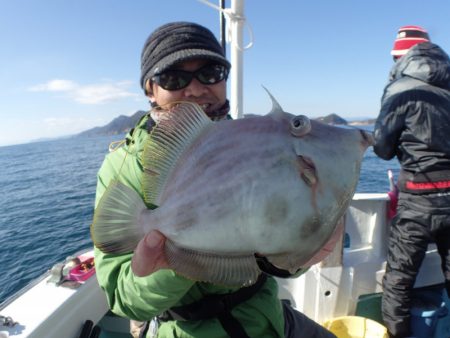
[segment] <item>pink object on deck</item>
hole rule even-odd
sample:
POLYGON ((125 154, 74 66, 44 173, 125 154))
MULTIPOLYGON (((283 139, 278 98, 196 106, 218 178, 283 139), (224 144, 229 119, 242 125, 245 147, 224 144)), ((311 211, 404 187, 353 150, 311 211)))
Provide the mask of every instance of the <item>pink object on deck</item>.
POLYGON ((94 258, 91 254, 91 256, 85 255, 81 255, 83 256, 79 256, 80 261, 81 262, 69 271, 68 278, 71 280, 82 282, 86 281, 89 278, 94 274, 95 270, 94 262, 94 258))

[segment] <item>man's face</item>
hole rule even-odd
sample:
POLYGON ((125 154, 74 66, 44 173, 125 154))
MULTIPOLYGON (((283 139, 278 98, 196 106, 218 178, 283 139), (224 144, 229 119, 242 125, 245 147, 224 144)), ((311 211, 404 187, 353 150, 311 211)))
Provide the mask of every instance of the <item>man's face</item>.
MULTIPOLYGON (((160 106, 174 102, 181 101, 187 101, 194 102, 200 105, 206 113, 215 111, 222 107, 226 100, 226 79, 215 84, 202 84, 199 80, 194 77, 187 87, 178 90, 168 91, 153 82, 151 84, 147 82, 146 87, 148 96, 152 102, 156 102, 160 106)), ((173 68, 192 72, 198 70, 210 61, 198 59, 183 62, 177 65, 173 68)))

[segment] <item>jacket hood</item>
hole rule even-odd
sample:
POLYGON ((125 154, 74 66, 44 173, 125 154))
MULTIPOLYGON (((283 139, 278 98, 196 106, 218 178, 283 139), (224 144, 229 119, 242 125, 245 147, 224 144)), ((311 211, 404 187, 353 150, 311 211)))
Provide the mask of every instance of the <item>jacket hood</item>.
POLYGON ((438 46, 436 44, 425 42, 413 46, 404 56, 397 60, 390 73, 390 81, 394 81, 406 76, 409 77, 414 78, 432 85, 446 89, 450 89, 450 60, 448 55, 438 46))

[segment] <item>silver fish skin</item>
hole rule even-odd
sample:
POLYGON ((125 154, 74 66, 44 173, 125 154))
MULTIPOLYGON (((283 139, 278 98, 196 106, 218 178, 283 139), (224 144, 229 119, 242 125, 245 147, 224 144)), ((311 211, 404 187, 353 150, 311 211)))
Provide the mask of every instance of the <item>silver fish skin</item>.
POLYGON ((157 228, 167 237, 166 253, 172 268, 179 273, 194 279, 226 285, 247 285, 253 283, 261 271, 255 261, 255 255, 266 257, 269 262, 278 268, 294 272, 303 267, 318 254, 333 234, 353 195, 358 181, 363 154, 372 141, 371 134, 360 130, 327 125, 301 115, 297 116, 284 112, 273 98, 273 109, 268 115, 212 123, 195 103, 183 103, 167 113, 167 117, 155 127, 143 159, 145 169, 143 187, 146 202, 159 206, 154 210, 148 210, 131 189, 116 183, 103 197, 95 213, 92 231, 93 242, 103 251, 119 253, 132 250, 145 233, 157 228), (117 210, 126 214, 126 218, 117 214, 117 210), (118 230, 117 222, 123 231, 118 230))

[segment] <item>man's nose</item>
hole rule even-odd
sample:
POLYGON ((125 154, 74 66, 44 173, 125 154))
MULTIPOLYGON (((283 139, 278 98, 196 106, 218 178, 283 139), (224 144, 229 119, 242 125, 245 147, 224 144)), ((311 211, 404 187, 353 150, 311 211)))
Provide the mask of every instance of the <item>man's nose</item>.
POLYGON ((202 95, 207 92, 208 88, 207 90, 206 86, 200 82, 195 78, 193 78, 189 85, 185 88, 184 93, 185 96, 190 97, 188 96, 193 96, 197 97, 202 95))

